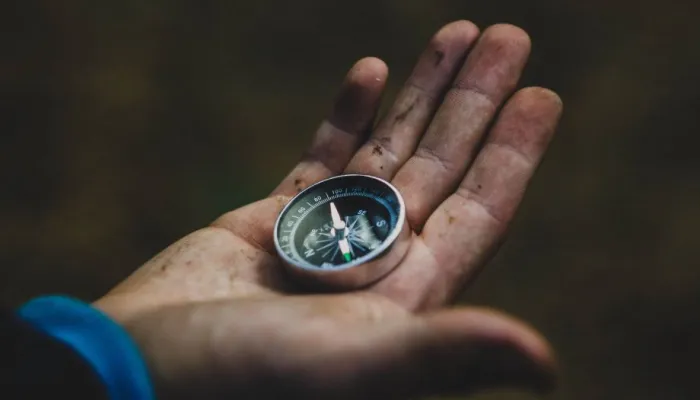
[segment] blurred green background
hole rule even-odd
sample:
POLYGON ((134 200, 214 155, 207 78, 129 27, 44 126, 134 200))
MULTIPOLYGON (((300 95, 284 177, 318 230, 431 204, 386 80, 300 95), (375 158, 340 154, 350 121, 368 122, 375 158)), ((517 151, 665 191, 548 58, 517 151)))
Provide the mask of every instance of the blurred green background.
MULTIPOLYGON (((468 18, 483 28, 498 21, 518 24, 530 33, 535 47, 523 83, 547 86, 559 91, 567 107, 559 132, 532 185, 506 245, 475 285, 465 293, 464 301, 498 307, 532 322, 554 342, 564 368, 562 385, 552 399, 699 399, 697 378, 700 355, 700 252, 697 235, 700 218, 700 117, 700 59, 698 7, 685 0, 489 1, 426 0, 284 1, 45 1, 17 1, 0 6, 0 246, 0 290, 3 303, 14 305, 43 292, 67 292, 90 300, 101 294, 165 246, 223 213, 267 194, 296 161, 327 109, 346 70, 359 58, 370 55, 385 59, 391 71, 387 100, 393 97, 433 32, 449 21, 468 18)), ((531 399, 526 395, 504 392, 487 395, 483 399, 531 399)))

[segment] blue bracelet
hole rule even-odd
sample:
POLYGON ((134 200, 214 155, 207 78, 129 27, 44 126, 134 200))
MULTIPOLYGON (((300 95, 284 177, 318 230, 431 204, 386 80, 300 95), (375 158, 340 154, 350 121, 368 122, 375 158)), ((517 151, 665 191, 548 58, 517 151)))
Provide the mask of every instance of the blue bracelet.
POLYGON ((102 312, 91 306, 78 300, 63 296, 48 296, 37 298, 25 304, 18 310, 17 315, 40 331, 68 345, 90 363, 105 385, 111 400, 153 400, 154 395, 147 368, 138 348, 127 332, 119 325, 102 312))

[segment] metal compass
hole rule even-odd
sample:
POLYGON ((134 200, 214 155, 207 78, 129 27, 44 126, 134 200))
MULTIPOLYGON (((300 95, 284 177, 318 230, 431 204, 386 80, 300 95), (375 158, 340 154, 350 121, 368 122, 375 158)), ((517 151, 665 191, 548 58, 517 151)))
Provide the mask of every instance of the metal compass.
POLYGON ((312 284, 321 285, 327 289, 346 290, 359 288, 377 281, 397 266, 408 250, 410 235, 410 230, 405 220, 405 208, 403 200, 397 189, 386 181, 369 175, 348 174, 333 177, 316 183, 296 195, 281 212, 277 220, 274 231, 275 246, 286 267, 296 276, 312 284))

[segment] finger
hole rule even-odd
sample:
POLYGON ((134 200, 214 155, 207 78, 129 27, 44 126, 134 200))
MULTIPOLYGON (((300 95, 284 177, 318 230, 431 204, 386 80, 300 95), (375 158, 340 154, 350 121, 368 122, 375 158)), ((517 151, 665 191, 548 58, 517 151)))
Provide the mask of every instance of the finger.
POLYGON ((308 388, 309 397, 344 399, 397 399, 441 395, 468 395, 488 389, 516 387, 542 393, 551 390, 555 382, 556 363, 552 351, 544 338, 531 328, 507 316, 491 311, 472 309, 461 309, 441 312, 411 320, 387 321, 384 326, 377 324, 369 328, 355 329, 358 340, 345 342, 346 349, 328 354, 314 377, 316 384, 308 388))
POLYGON ((411 75, 398 95, 393 105, 364 145, 360 148, 347 167, 346 172, 367 174, 390 179, 413 152, 420 137, 424 132, 447 87, 460 67, 470 47, 479 34, 478 28, 472 23, 467 21, 458 21, 447 25, 435 34, 419 59, 411 75))
POLYGON ((356 63, 347 75, 329 117, 321 123, 311 144, 299 163, 271 194, 274 195, 293 195, 313 183, 341 172, 366 136, 366 132, 370 129, 378 109, 388 73, 385 63, 377 58, 364 58, 356 63))
POLYGON ((411 309, 437 307, 453 300, 465 284, 494 253, 505 236, 506 230, 543 155, 552 137, 561 114, 562 104, 558 96, 549 90, 538 88, 528 88, 520 91, 508 102, 471 168, 459 187, 430 217, 419 239, 413 244, 409 253, 399 268, 373 289, 395 299, 411 309))
POLYGON ((418 232, 428 217, 443 200, 454 190, 466 171, 487 128, 501 104, 516 86, 530 52, 530 39, 525 31, 510 25, 494 25, 483 33, 459 74, 412 157, 399 170, 393 181, 405 197, 408 221, 418 232))

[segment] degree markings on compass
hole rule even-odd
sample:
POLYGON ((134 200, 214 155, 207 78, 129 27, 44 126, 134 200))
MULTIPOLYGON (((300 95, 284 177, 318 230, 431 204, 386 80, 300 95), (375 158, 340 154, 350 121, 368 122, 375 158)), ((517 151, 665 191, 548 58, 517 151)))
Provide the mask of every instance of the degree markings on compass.
MULTIPOLYGON (((388 208, 390 208, 389 202, 384 198, 380 197, 374 199, 383 205, 388 208)), ((304 218, 316 208, 310 207, 312 208, 307 209, 300 217, 302 219, 304 218)), ((331 197, 329 196, 327 192, 324 192, 326 195, 328 199, 334 199, 338 197, 340 197, 335 195, 331 197)), ((370 194, 364 193, 365 194, 360 193, 359 195, 362 197, 366 197, 371 198, 370 194)), ((393 222, 396 218, 392 216, 392 220, 393 222)))
POLYGON ((307 201, 306 203, 311 207, 313 207, 312 204, 311 204, 307 201))

